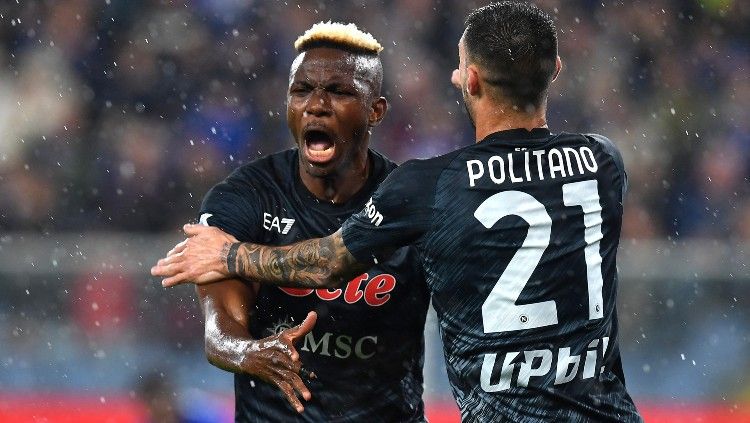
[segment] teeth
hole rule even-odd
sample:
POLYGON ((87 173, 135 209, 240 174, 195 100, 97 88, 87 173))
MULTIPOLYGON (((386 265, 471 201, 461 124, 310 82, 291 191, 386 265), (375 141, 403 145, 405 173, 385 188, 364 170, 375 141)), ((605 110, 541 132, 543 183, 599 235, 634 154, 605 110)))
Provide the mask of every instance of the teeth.
POLYGON ((327 147, 323 144, 312 144, 309 146, 311 151, 324 151, 331 148, 330 146, 327 147))
POLYGON ((308 153, 308 157, 314 160, 318 160, 322 161, 329 160, 333 155, 334 147, 329 147, 323 150, 314 150, 309 148, 307 149, 308 153))
POLYGON ((333 150, 332 146, 323 150, 312 150, 311 148, 310 152, 314 155, 319 155, 326 154, 333 150))

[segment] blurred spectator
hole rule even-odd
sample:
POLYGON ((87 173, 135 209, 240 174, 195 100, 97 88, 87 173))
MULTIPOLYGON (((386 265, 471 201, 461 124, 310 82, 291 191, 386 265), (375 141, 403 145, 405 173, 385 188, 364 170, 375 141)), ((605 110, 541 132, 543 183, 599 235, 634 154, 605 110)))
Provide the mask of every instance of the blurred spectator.
MULTIPOLYGON (((205 189, 242 162, 292 145, 284 124, 283 102, 293 39, 313 22, 323 19, 341 19, 357 23, 383 40, 386 71, 385 91, 392 110, 375 134, 374 145, 396 160, 433 156, 471 142, 459 96, 449 84, 449 74, 457 59, 456 45, 466 12, 475 5, 445 2, 386 0, 380 3, 318 3, 313 6, 207 1, 191 5, 139 2, 129 5, 72 1, 53 3, 34 1, 4 7, 0 44, 0 185, 18 203, 18 191, 40 193, 28 204, 0 205, 0 226, 8 230, 37 228, 75 230, 93 226, 110 230, 158 231, 172 229, 192 216, 205 189), (42 155, 67 158, 58 165, 39 168, 28 162, 42 155)), ((628 2, 540 1, 558 20, 564 69, 550 96, 552 129, 609 134, 622 148, 633 184, 625 237, 680 236, 725 236, 739 215, 724 208, 749 196, 742 186, 750 159, 750 132, 746 112, 750 106, 749 50, 750 7, 746 2, 722 0, 708 2, 668 0, 628 2)))
POLYGON ((145 423, 185 423, 189 421, 180 415, 180 409, 176 400, 176 393, 173 385, 164 374, 155 373, 151 373, 140 379, 136 387, 136 397, 145 404, 147 409, 148 419, 145 423))
POLYGON ((84 331, 83 335, 91 339, 117 339, 127 336, 126 332, 133 322, 134 308, 134 282, 125 275, 112 272, 98 272, 82 276, 74 283, 73 300, 71 307, 72 316, 77 326, 84 331))

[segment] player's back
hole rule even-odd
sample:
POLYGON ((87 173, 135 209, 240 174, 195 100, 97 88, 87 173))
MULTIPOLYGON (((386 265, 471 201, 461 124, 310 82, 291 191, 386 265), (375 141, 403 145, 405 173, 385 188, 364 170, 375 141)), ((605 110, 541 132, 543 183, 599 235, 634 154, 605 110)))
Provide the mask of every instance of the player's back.
POLYGON ((450 380, 465 421, 633 421, 640 421, 634 406, 625 389, 617 341, 616 295, 617 281, 615 260, 621 225, 626 178, 619 153, 606 137, 571 134, 550 135, 545 129, 501 131, 470 147, 416 164, 434 185, 430 228, 419 241, 434 305, 440 319, 450 380))

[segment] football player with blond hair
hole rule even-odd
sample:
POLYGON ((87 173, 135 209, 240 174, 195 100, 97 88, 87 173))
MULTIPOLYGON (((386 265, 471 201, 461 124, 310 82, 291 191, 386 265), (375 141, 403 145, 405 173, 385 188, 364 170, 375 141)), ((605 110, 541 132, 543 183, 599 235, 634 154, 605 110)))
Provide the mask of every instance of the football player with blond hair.
MULTIPOLYGON (((398 250, 390 259, 368 269, 338 289, 292 289, 264 286, 234 278, 196 288, 205 317, 205 348, 209 362, 235 374, 236 422, 360 422, 365 421, 424 422, 424 408, 422 400, 423 328, 429 300, 419 262, 412 247, 398 250)), ((272 154, 239 167, 205 196, 201 209, 201 224, 218 227, 240 241, 279 245, 332 234, 348 217, 362 209, 370 195, 397 165, 369 148, 370 134, 386 115, 387 100, 380 95, 383 67, 378 53, 383 49, 373 36, 358 29, 354 24, 317 23, 294 43, 298 55, 291 65, 287 98, 287 120, 296 148, 272 154)))

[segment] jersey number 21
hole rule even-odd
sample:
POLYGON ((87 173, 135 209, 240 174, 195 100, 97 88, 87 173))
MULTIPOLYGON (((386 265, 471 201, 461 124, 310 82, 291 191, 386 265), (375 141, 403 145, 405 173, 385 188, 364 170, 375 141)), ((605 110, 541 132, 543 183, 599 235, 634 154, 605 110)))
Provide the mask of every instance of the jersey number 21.
MULTIPOLYGON (((529 226, 528 232, 520 249, 515 253, 482 306, 483 327, 485 333, 507 332, 553 325, 558 323, 557 307, 554 300, 520 305, 515 304, 517 300, 549 245, 552 221, 543 204, 529 194, 519 191, 504 191, 490 196, 475 211, 474 216, 488 229, 503 217, 514 215, 524 220, 529 226)), ((602 237, 601 225, 602 221, 597 181, 588 180, 579 182, 569 183, 562 186, 564 205, 569 206, 581 206, 584 214, 585 259, 587 270, 587 277, 589 308, 589 320, 603 318, 602 290, 603 282, 601 267, 602 259, 599 250, 602 237)))

